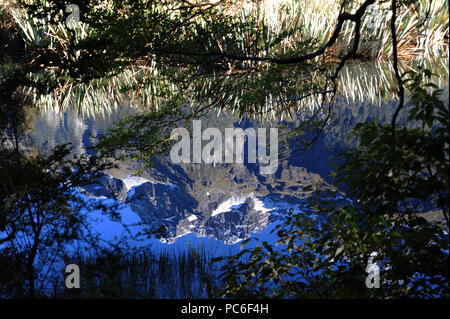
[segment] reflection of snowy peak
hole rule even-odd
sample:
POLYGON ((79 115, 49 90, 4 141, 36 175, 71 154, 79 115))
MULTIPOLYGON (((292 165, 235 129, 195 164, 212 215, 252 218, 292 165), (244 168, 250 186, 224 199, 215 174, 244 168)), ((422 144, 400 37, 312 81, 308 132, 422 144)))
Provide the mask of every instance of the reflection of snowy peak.
MULTIPOLYGON (((272 191, 267 193, 266 188, 257 187, 245 182, 237 183, 232 180, 222 181, 219 188, 213 177, 212 182, 202 186, 202 183, 194 182, 194 187, 179 186, 154 181, 141 177, 128 176, 119 178, 106 174, 99 178, 96 183, 84 188, 84 193, 91 197, 104 198, 112 198, 128 206, 146 225, 155 230, 164 230, 160 236, 161 241, 169 243, 174 242, 177 238, 191 233, 199 237, 212 237, 227 243, 232 244, 247 238, 253 233, 259 232, 275 221, 283 219, 289 209, 298 209, 302 204, 304 196, 291 189, 288 194, 284 192, 286 185, 296 184, 295 189, 301 190, 306 184, 310 185, 314 179, 305 175, 301 178, 296 174, 284 172, 279 177, 284 179, 283 186, 277 190, 277 180, 270 180, 272 191), (291 180, 292 176, 296 176, 300 181, 296 183, 291 180), (233 191, 237 189, 238 193, 233 195, 233 191)), ((249 170, 245 174, 252 174, 249 170)))
MULTIPOLYGON (((246 162, 239 164, 174 164, 166 154, 155 158, 153 168, 142 168, 139 162, 121 161, 119 168, 111 169, 91 185, 84 187, 83 192, 90 197, 97 197, 100 202, 110 198, 125 205, 128 212, 131 208, 138 218, 153 229, 164 230, 162 239, 171 242, 176 238, 188 233, 200 236, 212 237, 228 242, 234 242, 247 237, 253 232, 258 232, 272 222, 286 215, 280 207, 292 205, 300 205, 309 194, 304 189, 322 180, 318 174, 309 173, 312 171, 322 173, 321 167, 327 167, 328 152, 321 143, 318 153, 306 153, 301 156, 291 156, 280 160, 277 172, 271 175, 259 175, 259 165, 246 162), (142 173, 139 177, 131 176, 138 170, 142 173)), ((35 120, 33 138, 35 143, 43 150, 50 150, 54 145, 70 142, 75 146, 74 154, 92 153, 90 148, 96 140, 93 136, 100 136, 107 133, 107 129, 113 127, 113 123, 127 115, 136 113, 132 108, 116 109, 104 117, 82 117, 73 109, 63 114, 47 113, 35 120)), ((240 127, 244 129, 250 127, 265 127, 277 123, 260 123, 248 120, 241 121, 228 115, 212 113, 202 118, 202 127, 215 127, 223 132, 225 128, 240 127)), ((297 148, 295 143, 286 145, 289 150, 297 148)))
POLYGON ((138 186, 134 186, 130 191, 125 203, 141 218, 143 222, 149 225, 153 229, 158 229, 165 228, 165 236, 174 237, 177 233, 177 227, 181 220, 185 219, 195 211, 196 201, 189 195, 179 191, 176 187, 157 183, 147 182, 138 186))
POLYGON ((256 197, 252 194, 245 198, 241 198, 237 201, 233 198, 231 198, 220 205, 213 213, 211 217, 195 228, 199 236, 206 237, 212 236, 227 243, 231 244, 247 238, 253 233, 260 232, 269 224, 270 210, 265 208, 261 200, 256 197))

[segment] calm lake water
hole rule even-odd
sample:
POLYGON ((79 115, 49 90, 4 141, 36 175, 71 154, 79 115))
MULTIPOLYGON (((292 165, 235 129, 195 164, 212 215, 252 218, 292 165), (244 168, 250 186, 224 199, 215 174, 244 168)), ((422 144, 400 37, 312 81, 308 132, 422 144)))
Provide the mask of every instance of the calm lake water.
MULTIPOLYGON (((303 189, 321 180, 330 181, 329 175, 333 167, 333 157, 340 151, 355 145, 356 141, 351 135, 351 129, 356 123, 377 120, 386 123, 390 121, 397 105, 396 101, 388 99, 379 104, 374 104, 361 97, 348 100, 341 96, 334 110, 332 118, 313 148, 305 152, 296 151, 296 139, 290 139, 288 156, 280 157, 279 166, 275 174, 269 175, 261 175, 256 164, 188 164, 179 165, 173 164, 168 156, 157 157, 155 167, 144 172, 138 177, 133 177, 139 165, 133 162, 123 162, 118 170, 107 171, 110 180, 101 182, 88 192, 91 196, 110 197, 129 206, 144 223, 156 227, 163 225, 169 230, 161 239, 171 242, 182 236, 191 233, 197 236, 213 237, 227 243, 234 243, 262 230, 270 224, 281 219, 287 208, 299 209, 308 195, 303 189), (116 186, 112 187, 111 179, 116 181, 116 186)), ((93 144, 93 136, 102 136, 122 117, 136 113, 132 107, 122 107, 105 113, 91 116, 81 116, 78 110, 73 109, 62 112, 55 110, 46 111, 35 118, 32 134, 33 143, 42 150, 48 150, 59 144, 72 142, 75 154, 91 153, 88 147, 93 144)), ((239 121, 231 116, 210 114, 202 122, 204 128, 212 126, 224 132, 225 127, 251 127, 256 123, 246 120, 239 121)), ((448 83, 448 68, 438 80, 442 83, 448 83)), ((448 100, 448 85, 443 84, 444 91, 443 98, 448 100)), ((406 112, 401 112, 399 122, 406 120, 406 112)))

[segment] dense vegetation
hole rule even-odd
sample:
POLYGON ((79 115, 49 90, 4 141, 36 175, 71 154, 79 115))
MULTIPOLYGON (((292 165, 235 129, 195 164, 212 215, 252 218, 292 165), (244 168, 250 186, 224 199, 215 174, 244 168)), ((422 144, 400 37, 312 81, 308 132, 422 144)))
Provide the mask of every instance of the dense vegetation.
MULTIPOLYGON (((448 297, 448 205, 449 143, 448 102, 443 103, 431 72, 416 68, 439 56, 448 57, 448 1, 334 1, 287 1, 273 6, 261 0, 247 1, 245 5, 233 0, 204 2, 142 0, 138 1, 86 0, 76 2, 82 14, 79 27, 69 28, 65 23, 66 1, 2 1, 0 15, 0 297, 213 297, 379 297, 448 297), (113 166, 110 155, 148 161, 157 154, 165 152, 170 144, 167 133, 176 125, 187 125, 194 119, 216 110, 268 120, 299 118, 303 122, 290 133, 306 137, 304 147, 310 147, 327 124, 333 107, 340 96, 374 100, 382 105, 387 97, 397 97, 398 105, 390 124, 362 123, 355 128, 358 147, 340 156, 335 185, 350 199, 338 205, 328 200, 319 184, 307 214, 292 214, 288 222, 279 228, 280 244, 276 247, 264 243, 227 260, 220 278, 205 252, 193 252, 183 256, 127 254, 123 252, 101 252, 94 238, 81 238, 90 244, 96 255, 83 257, 64 254, 65 244, 82 236, 85 223, 80 211, 88 206, 72 191, 77 187, 91 183, 102 170, 113 166), (72 159, 69 145, 59 146, 49 154, 40 154, 29 142, 27 129, 29 109, 74 106, 85 112, 101 111, 125 103, 140 105, 142 110, 137 116, 123 119, 97 146, 98 155, 72 159), (76 260, 87 268, 104 264, 108 272, 86 279, 87 290, 79 294, 68 292, 56 284, 48 291, 48 278, 42 278, 39 271, 54 264, 57 259, 76 260), (388 64, 380 78, 382 83, 375 86, 370 78, 357 87, 347 66, 367 60, 388 64), (369 258, 380 266, 381 289, 367 289, 364 282, 369 258), (419 214, 421 205, 429 207, 442 217, 430 223, 419 214), (178 278, 177 285, 165 291, 161 285, 168 278, 178 278), (398 113, 408 111, 408 123, 398 123, 398 113)), ((443 65, 444 72, 448 78, 448 66, 443 65)))
POLYGON ((84 288, 68 290, 63 284, 64 280, 62 273, 48 281, 47 286, 41 293, 52 298, 184 298, 220 298, 220 280, 217 275, 219 270, 215 264, 211 263, 210 252, 201 248, 196 248, 188 251, 178 252, 168 250, 157 252, 148 251, 122 252, 103 251, 89 256, 85 254, 71 254, 65 258, 65 264, 75 263, 82 269, 84 274, 80 286, 84 288))
POLYGON ((359 138, 358 148, 340 154, 341 164, 335 174, 336 184, 345 187, 350 198, 337 206, 335 199, 339 194, 330 191, 325 193, 318 187, 310 202, 310 209, 303 213, 291 214, 289 222, 278 228, 280 249, 263 242, 256 248, 243 250, 239 256, 232 257, 228 264, 222 268, 224 278, 227 283, 226 295, 237 297, 270 297, 345 298, 442 297, 449 298, 448 254, 449 250, 448 228, 449 224, 449 154, 448 143, 450 126, 448 106, 438 99, 440 91, 436 89, 430 94, 422 86, 422 75, 416 75, 408 83, 412 90, 412 100, 416 105, 409 110, 409 120, 418 123, 416 128, 396 127, 374 123, 362 123, 356 126, 354 134, 359 138), (368 262, 378 264, 381 281, 378 289, 367 289, 366 284, 368 262), (432 224, 420 214, 427 202, 432 202, 432 209, 439 210, 445 217, 432 224), (244 255, 251 261, 244 263, 239 259, 244 255))

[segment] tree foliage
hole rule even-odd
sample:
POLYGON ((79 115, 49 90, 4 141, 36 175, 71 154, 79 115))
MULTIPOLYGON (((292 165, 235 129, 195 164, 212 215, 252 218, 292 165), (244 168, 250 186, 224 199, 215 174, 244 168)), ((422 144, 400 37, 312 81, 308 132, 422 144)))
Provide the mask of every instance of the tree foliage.
MULTIPOLYGON (((92 182, 106 169, 114 166, 108 159, 85 155, 78 158, 72 158, 70 145, 59 145, 47 154, 38 152, 29 141, 27 128, 29 111, 33 106, 32 101, 24 92, 24 87, 30 85, 44 93, 53 86, 53 82, 35 82, 28 77, 27 68, 21 69, 15 68, 10 64, 0 66, 0 297, 38 297, 36 290, 46 283, 41 272, 50 269, 53 263, 64 253, 65 245, 73 240, 81 238, 85 224, 85 217, 79 213, 84 209, 95 208, 76 194, 77 187, 84 186, 92 182)), ((82 240, 89 242, 90 238, 84 236, 82 240)))
MULTIPOLYGON (((449 273, 448 255, 449 247, 448 233, 449 171, 449 114, 448 104, 439 99, 441 91, 430 84, 425 86, 420 75, 416 75, 404 82, 412 90, 409 120, 415 125, 411 127, 404 126, 393 129, 391 125, 383 125, 376 123, 361 123, 355 127, 354 134, 359 140, 358 148, 340 154, 340 163, 336 175, 337 184, 348 190, 344 198, 335 192, 323 191, 319 186, 303 212, 291 213, 287 224, 277 227, 277 233, 280 239, 275 248, 262 241, 256 248, 247 249, 229 259, 228 264, 222 268, 226 288, 222 291, 228 297, 262 297, 351 298, 448 297, 449 273), (380 268, 380 288, 369 289, 365 286, 369 262, 380 268), (439 213, 436 221, 427 220, 420 212, 427 207, 439 213)), ((425 78, 431 75, 424 71, 425 78)))

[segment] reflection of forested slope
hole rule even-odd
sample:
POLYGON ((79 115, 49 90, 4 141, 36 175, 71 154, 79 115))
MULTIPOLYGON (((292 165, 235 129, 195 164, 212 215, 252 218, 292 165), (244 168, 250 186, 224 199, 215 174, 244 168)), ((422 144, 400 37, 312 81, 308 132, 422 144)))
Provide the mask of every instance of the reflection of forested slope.
MULTIPOLYGON (((393 101, 386 102, 381 105, 359 102, 351 103, 341 96, 333 110, 333 114, 324 131, 312 149, 305 152, 298 151, 295 139, 291 140, 289 157, 285 163, 279 162, 286 167, 293 166, 306 168, 308 172, 315 173, 326 179, 332 168, 332 157, 339 151, 356 145, 357 140, 351 136, 354 125, 358 123, 376 120, 385 123, 389 123, 398 104, 393 101)), ((75 153, 85 153, 87 146, 91 146, 93 141, 92 136, 105 134, 108 128, 113 127, 115 122, 127 114, 133 114, 136 110, 124 107, 107 114, 98 116, 94 118, 83 118, 72 110, 59 115, 54 111, 48 111, 44 114, 38 116, 34 122, 32 134, 33 140, 36 146, 41 149, 50 149, 56 145, 69 142, 73 144, 75 153)), ((211 113, 202 118, 202 128, 215 127, 224 132, 224 128, 238 126, 245 128, 250 127, 262 127, 277 126, 277 123, 259 123, 253 120, 244 120, 238 121, 236 117, 223 113, 218 116, 211 113)), ((194 180, 209 180, 215 175, 227 175, 217 172, 226 169, 226 165, 218 165, 213 168, 202 164, 183 168, 187 178, 194 180)), ((161 172, 168 170, 168 166, 164 164, 165 168, 160 167, 160 172, 156 172, 155 178, 162 181, 170 179, 170 174, 161 172)), ((137 168, 136 164, 129 163, 124 166, 123 170, 129 174, 137 168)), ((257 175, 258 165, 246 164, 246 168, 257 175)), ((406 112, 400 112, 399 122, 406 120, 406 112)), ((162 157, 157 163, 167 163, 168 158, 162 157)), ((292 121, 289 126, 298 125, 297 121, 292 121)), ((263 180, 265 177, 258 176, 263 180)))
MULTIPOLYGON (((302 147, 303 145, 298 142, 299 138, 291 140, 289 144, 289 155, 288 164, 294 166, 300 166, 306 168, 309 172, 319 174, 324 180, 329 180, 329 174, 334 168, 334 158, 339 152, 351 147, 355 147, 358 141, 352 134, 352 128, 358 123, 376 120, 385 123, 389 123, 398 104, 392 101, 380 105, 376 105, 365 102, 348 103, 344 98, 339 98, 334 108, 328 123, 312 148, 304 151, 302 147)), ((405 111, 400 114, 399 120, 405 119, 405 111)), ((296 121, 295 125, 300 124, 296 121)))
MULTIPOLYGON (((324 131, 312 149, 304 153, 293 151, 288 162, 292 165, 302 166, 308 169, 308 171, 316 173, 326 180, 333 167, 331 158, 339 152, 357 146, 358 140, 352 133, 354 126, 359 123, 374 121, 384 124, 390 124, 399 102, 391 100, 383 102, 381 105, 368 103, 364 101, 348 102, 345 98, 341 97, 333 109, 333 113, 324 131)), ((398 123, 407 123, 407 115, 409 106, 407 102, 404 108, 399 114, 398 123)), ((449 95, 449 88, 446 86, 441 97, 443 101, 448 101, 449 95)), ((409 128, 414 124, 408 123, 409 128)))
POLYGON ((94 140, 93 137, 103 133, 109 128, 113 127, 113 123, 117 121, 127 114, 132 114, 133 109, 124 108, 114 110, 108 114, 98 115, 94 118, 90 117, 83 117, 78 114, 76 110, 71 109, 61 113, 56 110, 48 110, 40 114, 34 115, 35 120, 31 124, 30 132, 32 140, 34 146, 43 151, 47 151, 58 145, 65 143, 71 143, 74 148, 74 153, 79 155, 85 153, 87 147, 92 145, 94 140))

